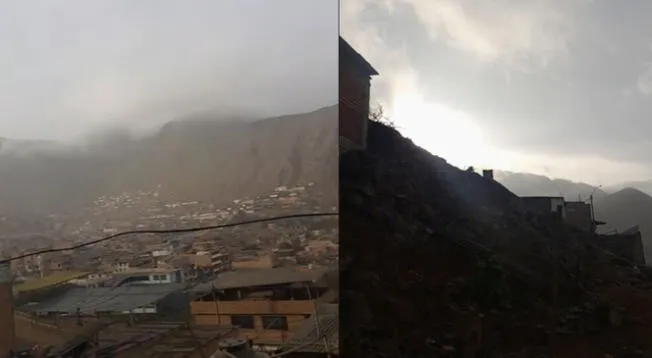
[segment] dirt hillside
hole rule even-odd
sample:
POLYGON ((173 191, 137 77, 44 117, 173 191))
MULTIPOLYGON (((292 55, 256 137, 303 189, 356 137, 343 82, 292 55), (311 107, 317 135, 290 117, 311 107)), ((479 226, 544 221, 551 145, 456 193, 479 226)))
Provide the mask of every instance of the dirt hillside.
POLYGON ((643 303, 652 304, 647 271, 632 267, 591 243, 591 236, 573 231, 554 218, 532 217, 524 214, 518 198, 498 183, 471 172, 462 171, 420 149, 393 129, 373 122, 369 129, 368 151, 345 153, 340 162, 340 217, 342 316, 343 326, 351 328, 342 332, 344 350, 356 357, 406 357, 417 356, 462 357, 525 357, 602 357, 609 353, 618 358, 634 352, 652 352, 652 345, 642 338, 648 332, 652 333, 652 321, 639 320, 643 303))

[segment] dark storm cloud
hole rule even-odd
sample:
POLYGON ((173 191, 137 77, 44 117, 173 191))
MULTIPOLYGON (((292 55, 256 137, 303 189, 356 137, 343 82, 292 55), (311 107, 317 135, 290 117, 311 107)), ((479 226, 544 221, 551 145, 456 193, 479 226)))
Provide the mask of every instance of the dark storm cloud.
POLYGON ((218 1, 208 0, 183 1, 167 0, 106 0, 93 1, 69 0, 62 2, 37 0, 4 2, 0 6, 0 87, 0 137, 73 138, 95 127, 128 123, 131 127, 158 124, 185 114, 227 108, 265 115, 304 111, 335 103, 337 94, 337 0, 310 1, 294 0, 265 1, 261 0, 218 1))
MULTIPOLYGON (((359 3, 349 16, 372 29, 388 49, 401 49, 407 66, 414 70, 422 93, 431 100, 463 111, 476 118, 495 146, 510 150, 542 154, 595 155, 608 159, 648 163, 652 158, 652 33, 649 25, 652 21, 652 1, 571 0, 565 1, 550 0, 494 1, 399 0, 374 3, 361 0, 352 0, 359 3)), ((353 24, 349 33, 356 33, 353 24)), ((379 91, 390 91, 380 86, 379 91)))

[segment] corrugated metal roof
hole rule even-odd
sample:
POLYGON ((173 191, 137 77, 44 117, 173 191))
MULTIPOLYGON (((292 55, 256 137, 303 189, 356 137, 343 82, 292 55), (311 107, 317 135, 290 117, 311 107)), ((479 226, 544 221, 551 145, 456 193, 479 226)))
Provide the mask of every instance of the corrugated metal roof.
POLYGON ((282 350, 296 349, 301 346, 296 352, 317 353, 326 353, 339 354, 339 305, 335 304, 323 304, 318 307, 319 319, 319 335, 317 331, 317 320, 316 315, 313 315, 302 324, 293 335, 291 339, 282 346, 282 350))
POLYGON ((180 291, 185 287, 181 284, 160 284, 162 285, 139 286, 128 286, 93 288, 72 288, 57 296, 48 298, 36 304, 25 304, 18 309, 25 312, 55 312, 73 314, 79 309, 81 313, 88 314, 93 314, 96 312, 119 312, 126 311, 154 303, 162 299, 173 292, 180 291))
POLYGON ((271 269, 263 269, 226 272, 221 274, 211 282, 200 284, 189 290, 195 293, 210 292, 212 288, 219 290, 234 288, 262 286, 286 284, 298 282, 305 282, 316 281, 320 279, 327 273, 327 269, 317 269, 302 271, 298 271, 288 268, 275 268, 271 269))
POLYGON ((51 275, 40 278, 32 279, 20 284, 16 285, 16 290, 18 293, 22 293, 48 288, 54 286, 85 276, 89 274, 89 272, 71 271, 65 271, 61 272, 58 272, 51 275))

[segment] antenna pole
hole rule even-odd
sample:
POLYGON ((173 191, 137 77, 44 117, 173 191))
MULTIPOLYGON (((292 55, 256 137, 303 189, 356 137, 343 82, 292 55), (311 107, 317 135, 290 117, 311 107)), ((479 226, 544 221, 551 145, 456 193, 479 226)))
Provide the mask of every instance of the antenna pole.
POLYGON ((592 234, 596 233, 597 230, 596 225, 595 214, 594 209, 594 205, 593 194, 591 194, 590 197, 590 202, 591 222, 591 232, 592 234))

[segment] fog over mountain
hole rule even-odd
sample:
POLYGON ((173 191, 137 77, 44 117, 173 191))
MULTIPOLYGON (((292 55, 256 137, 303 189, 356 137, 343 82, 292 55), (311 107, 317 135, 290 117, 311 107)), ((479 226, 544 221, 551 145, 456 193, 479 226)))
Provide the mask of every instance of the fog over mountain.
POLYGON ((504 185, 516 194, 521 195, 563 196, 570 200, 577 200, 578 196, 585 199, 593 193, 596 198, 602 197, 610 193, 614 193, 623 189, 630 188, 636 189, 648 195, 652 195, 652 179, 643 181, 623 181, 618 184, 606 186, 596 185, 559 178, 552 178, 542 175, 504 171, 495 171, 495 178, 504 185))
POLYGON ((49 1, 37 0, 30 2, 6 2, 0 5, 0 99, 3 113, 0 119, 0 210, 31 214, 79 210, 98 196, 160 187, 161 197, 170 200, 203 199, 218 204, 271 189, 278 185, 307 182, 335 186, 337 169, 336 111, 338 76, 337 54, 338 6, 336 1, 307 2, 299 0, 260 1, 248 0, 225 2, 206 0, 193 1, 192 6, 172 0, 135 2, 126 0, 92 1, 71 0, 57 5, 49 1))
POLYGON ((0 121, 0 138, 79 141, 90 133, 114 127, 125 127, 138 132, 151 132, 170 121, 195 115, 216 114, 258 119, 311 111, 337 102, 337 42, 334 37, 338 30, 338 5, 336 1, 307 2, 298 0, 281 0, 273 2, 250 0, 227 2, 204 0, 193 1, 192 6, 172 0, 135 2, 126 0, 94 1, 71 0, 57 5, 49 1, 37 0, 28 2, 4 2, 0 7, 0 100, 4 112, 0 121))
POLYGON ((494 175, 497 180, 517 195, 524 196, 563 196, 568 200, 578 200, 579 197, 586 201, 592 193, 596 197, 601 197, 606 195, 607 193, 603 188, 585 183, 572 181, 567 179, 551 178, 545 176, 527 173, 519 173, 504 171, 496 171, 494 175))
POLYGON ((163 200, 204 200, 227 206, 232 200, 270 191, 281 185, 288 186, 313 182, 335 201, 337 197, 337 105, 310 112, 252 121, 198 118, 183 119, 169 122, 151 135, 133 135, 123 130, 108 131, 91 146, 69 146, 52 142, 38 142, 9 140, 13 150, 0 153, 0 212, 46 213, 81 210, 99 196, 146 190, 158 190, 163 200))

